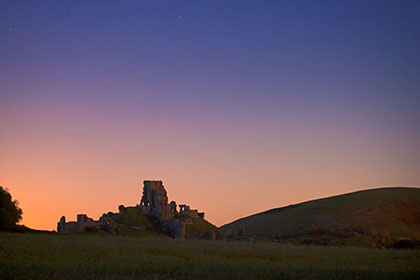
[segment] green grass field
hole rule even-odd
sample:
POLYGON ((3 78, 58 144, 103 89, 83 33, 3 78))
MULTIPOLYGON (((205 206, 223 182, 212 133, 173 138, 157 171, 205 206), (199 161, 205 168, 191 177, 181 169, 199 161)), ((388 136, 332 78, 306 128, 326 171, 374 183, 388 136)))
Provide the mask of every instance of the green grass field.
POLYGON ((67 235, 39 233, 26 234, 18 233, 0 233, 0 279, 420 279, 420 250, 378 250, 366 248, 326 247, 286 245, 275 243, 245 243, 221 241, 188 240, 182 241, 167 238, 79 234, 67 235))

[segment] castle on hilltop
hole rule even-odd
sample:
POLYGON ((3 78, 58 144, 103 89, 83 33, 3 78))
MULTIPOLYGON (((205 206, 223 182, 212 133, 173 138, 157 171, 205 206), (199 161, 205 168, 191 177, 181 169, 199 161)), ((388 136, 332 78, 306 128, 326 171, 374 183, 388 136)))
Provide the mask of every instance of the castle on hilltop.
MULTIPOLYGON (((163 185, 162 181, 155 181, 145 180, 144 182, 143 195, 141 199, 140 203, 137 207, 145 214, 148 214, 154 216, 163 222, 173 217, 176 212, 177 214, 177 205, 175 201, 171 201, 168 205, 168 198, 167 193, 163 185)), ((182 213, 194 218, 200 217, 204 219, 204 213, 200 212, 197 210, 191 210, 189 206, 184 204, 179 204, 179 213, 182 213)))
MULTIPOLYGON (((185 234, 185 225, 191 223, 191 218, 204 218, 204 213, 197 210, 192 210, 187 204, 179 204, 179 211, 177 211, 177 205, 175 201, 168 202, 168 198, 167 193, 163 185, 162 181, 146 180, 143 183, 143 193, 140 202, 136 207, 132 207, 135 211, 139 211, 143 214, 155 217, 162 225, 164 231, 174 237, 180 238, 184 238, 185 234)), ((59 220, 57 227, 57 231, 61 233, 66 233, 87 232, 91 231, 104 230, 109 233, 115 233, 117 228, 115 216, 121 215, 125 208, 124 206, 120 206, 120 214, 110 212, 103 215, 100 219, 96 221, 84 214, 78 214, 76 223, 75 221, 67 222, 64 216, 59 220)), ((131 228, 139 229, 139 226, 132 226, 131 228)))

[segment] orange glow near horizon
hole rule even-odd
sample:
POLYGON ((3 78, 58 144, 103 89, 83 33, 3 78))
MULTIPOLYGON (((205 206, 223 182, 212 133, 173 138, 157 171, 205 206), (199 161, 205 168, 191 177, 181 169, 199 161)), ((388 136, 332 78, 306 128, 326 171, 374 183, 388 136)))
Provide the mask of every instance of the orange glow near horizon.
POLYGON ((219 226, 245 216, 272 208, 356 190, 383 186, 414 185, 420 180, 414 165, 403 170, 395 167, 410 158, 404 149, 400 149, 397 157, 390 158, 390 154, 386 152, 387 147, 363 135, 355 137, 351 132, 340 134, 325 130, 311 141, 307 141, 308 136, 301 131, 285 127, 281 134, 234 129, 228 124, 217 128, 211 127, 206 131, 201 131, 198 127, 178 125, 175 130, 169 122, 150 127, 127 123, 117 127, 112 124, 100 126, 95 122, 73 120, 69 123, 56 119, 31 120, 32 126, 23 130, 15 126, 15 138, 3 139, 0 163, 2 185, 9 189, 14 199, 19 201, 24 213, 22 223, 32 228, 53 230, 61 216, 65 215, 67 220, 75 220, 78 213, 84 213, 95 219, 107 212, 117 212, 118 205, 135 206, 140 200, 144 179, 162 180, 168 192, 169 200, 174 200, 178 203, 185 203, 206 213, 206 219, 219 226), (335 143, 349 143, 345 150, 335 143))
POLYGON ((91 1, 2 1, 0 8, 0 186, 8 188, 23 210, 23 224, 36 229, 54 230, 62 215, 73 221, 80 212, 96 219, 108 211, 117 212, 119 205, 134 206, 140 202, 144 179, 162 180, 170 199, 204 212, 207 220, 219 226, 245 216, 273 208, 357 190, 388 186, 420 186, 420 70, 419 1, 390 1, 384 4, 377 1, 331 1, 324 5, 311 1, 241 1, 241 5, 231 1, 166 1, 101 1, 99 5, 91 1))

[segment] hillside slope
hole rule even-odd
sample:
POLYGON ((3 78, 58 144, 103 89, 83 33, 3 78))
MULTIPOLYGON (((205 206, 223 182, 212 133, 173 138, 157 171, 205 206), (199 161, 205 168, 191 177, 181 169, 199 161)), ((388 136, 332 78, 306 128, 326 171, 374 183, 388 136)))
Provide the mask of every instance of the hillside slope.
MULTIPOLYGON (((117 228, 117 234, 127 235, 148 236, 166 236, 163 232, 162 226, 158 219, 150 215, 147 215, 139 211, 137 207, 124 207, 123 210, 118 213, 109 213, 105 216, 112 218, 116 224, 117 228)), ((206 220, 202 218, 193 218, 187 215, 177 213, 175 218, 182 218, 187 219, 191 222, 186 225, 186 231, 187 237, 202 237, 203 234, 207 232, 214 232, 219 235, 217 227, 206 220)))
POLYGON ((239 231, 244 228, 247 234, 258 237, 283 239, 288 237, 338 231, 343 232, 358 232, 364 234, 370 233, 389 234, 394 238, 420 238, 420 188, 412 188, 394 187, 365 190, 311 201, 270 210, 243 218, 222 226, 221 229, 226 231, 239 231))

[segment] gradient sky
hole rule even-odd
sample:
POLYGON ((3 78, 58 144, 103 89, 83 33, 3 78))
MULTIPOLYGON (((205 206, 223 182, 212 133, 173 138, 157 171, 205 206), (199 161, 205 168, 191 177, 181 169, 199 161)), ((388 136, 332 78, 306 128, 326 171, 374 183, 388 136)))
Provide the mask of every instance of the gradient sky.
POLYGON ((23 224, 38 229, 54 229, 61 215, 73 221, 78 213, 85 213, 96 219, 104 212, 117 212, 118 205, 136 205, 140 200, 143 179, 162 179, 171 199, 206 212, 206 218, 217 225, 260 211, 308 200, 362 189, 385 186, 420 186, 420 1, 57 1, 4 1, 0 3, 0 185, 7 187, 23 209, 23 224))

